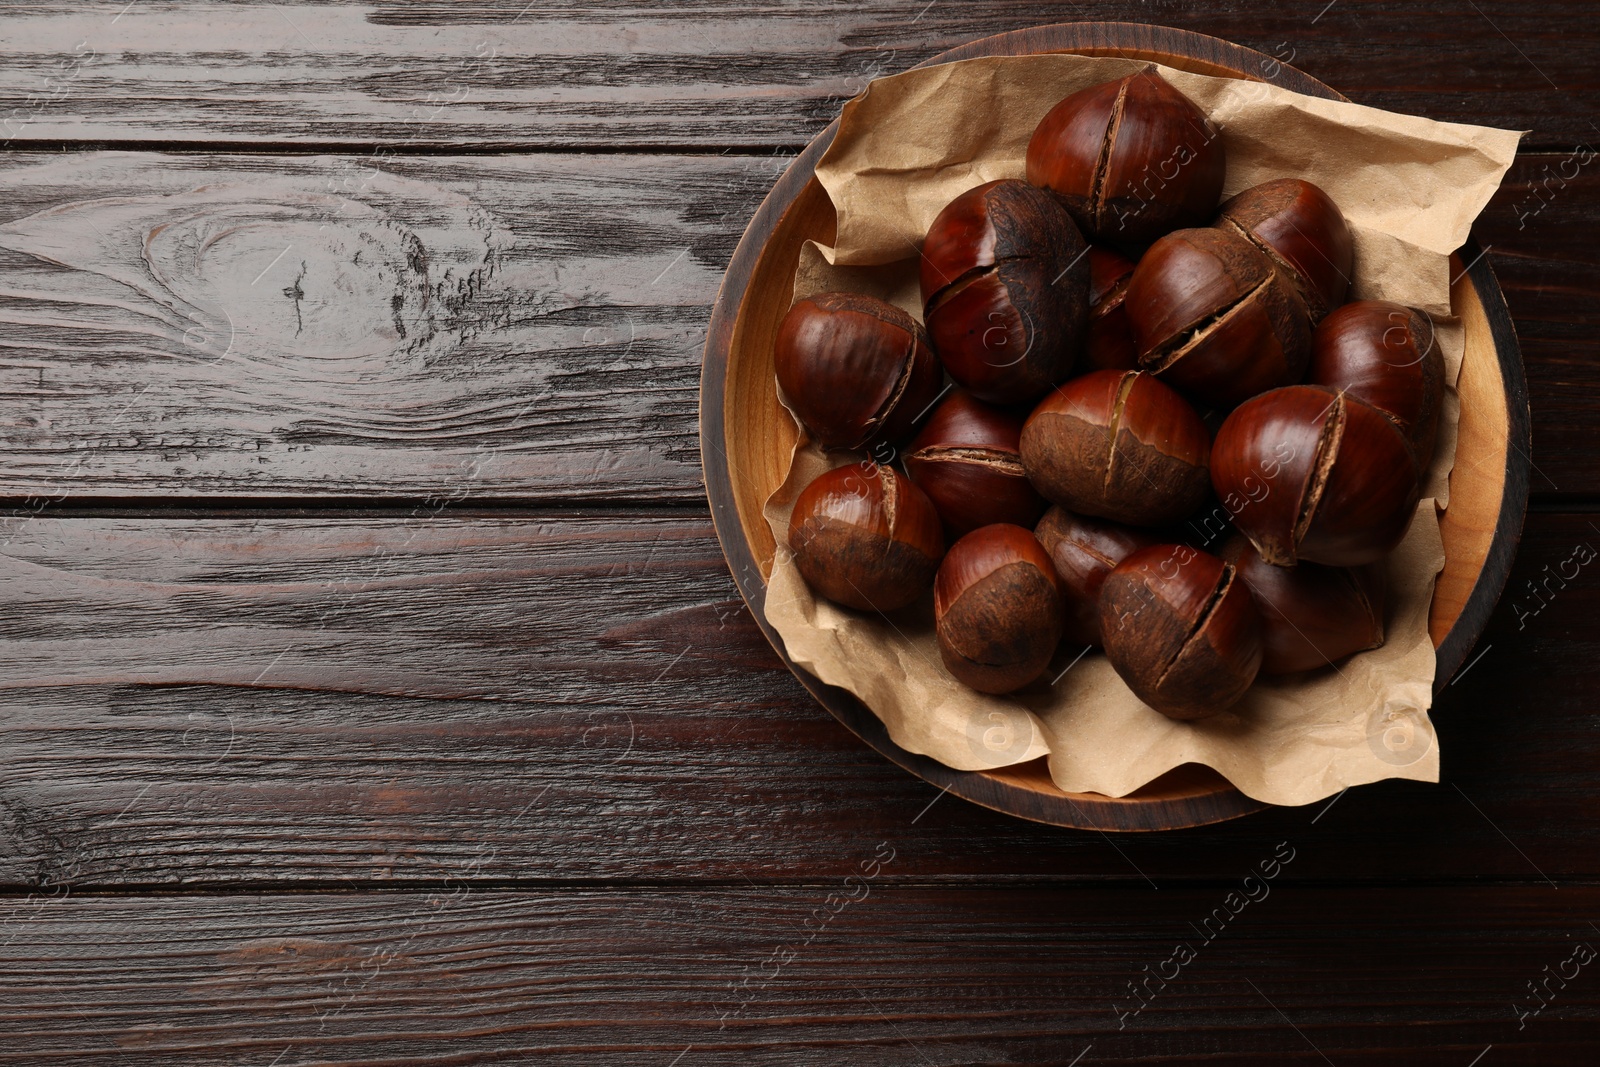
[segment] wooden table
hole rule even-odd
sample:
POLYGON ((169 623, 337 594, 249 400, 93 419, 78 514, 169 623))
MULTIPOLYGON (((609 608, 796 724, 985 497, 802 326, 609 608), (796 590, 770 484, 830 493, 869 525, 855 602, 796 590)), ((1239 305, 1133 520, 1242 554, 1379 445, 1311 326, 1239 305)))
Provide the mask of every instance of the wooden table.
POLYGON ((929 0, 781 4, 289 3, 0 3, 0 390, 0 632, 0 1064, 824 1064, 1177 1063, 1482 1065, 1596 1063, 1600 1048, 1600 722, 1592 713, 1600 638, 1600 490, 1600 250, 1600 34, 1588 4, 1353 0, 1221 5, 929 0), (1477 225, 1520 331, 1536 416, 1534 494, 1518 565, 1494 625, 1438 705, 1444 783, 1389 783, 1203 830, 1117 837, 1025 824, 940 795, 849 736, 785 672, 739 602, 708 520, 695 441, 700 345, 721 272, 748 218, 782 167, 866 82, 978 35, 1074 18, 1163 22, 1228 38, 1294 64, 1364 104, 1530 131, 1519 161, 1477 225), (1277 875, 1240 906, 1236 891, 1266 863, 1277 875))

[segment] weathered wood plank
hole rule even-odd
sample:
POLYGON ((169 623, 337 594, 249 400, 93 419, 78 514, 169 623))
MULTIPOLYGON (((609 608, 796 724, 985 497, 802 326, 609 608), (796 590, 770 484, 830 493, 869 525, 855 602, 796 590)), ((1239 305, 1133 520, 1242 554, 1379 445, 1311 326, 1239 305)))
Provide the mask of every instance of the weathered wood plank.
POLYGON ((60 141, 375 144, 390 148, 475 145, 650 146, 802 145, 873 77, 898 71, 971 39, 1036 24, 1084 20, 1151 21, 1223 37, 1298 66, 1359 102, 1438 118, 1530 129, 1541 146, 1570 146, 1593 137, 1600 95, 1592 62, 1597 40, 1588 8, 1580 3, 1346 1, 1338 4, 1141 5, 1121 0, 986 0, 980 3, 879 0, 866 4, 700 2, 666 7, 623 0, 575 7, 539 1, 357 5, 327 2, 174 4, 150 0, 87 6, 67 0, 0 4, 8 28, 0 50, 0 135, 22 143, 60 141))
POLYGON ((518 157, 404 160, 377 169, 349 158, 258 156, 214 160, 112 153, 0 159, 9 220, 0 231, 0 495, 379 495, 701 501, 696 422, 699 361, 707 312, 733 244, 782 158, 518 157))
POLYGON ((431 893, 13 900, 0 940, 0 1063, 223 1064, 839 1064, 1111 1063, 1392 1064, 1461 1067, 1492 1047, 1484 1064, 1590 1065, 1600 1034, 1600 984, 1593 973, 1599 889, 1392 887, 1356 891, 1283 884, 1315 847, 1300 841, 1273 842, 1215 887, 1172 889, 904 889, 881 884, 902 861, 892 847, 866 834, 851 844, 851 878, 786 889, 474 893, 460 884, 431 893))
POLYGON ((514 520, 221 520, 37 519, 10 527, 0 567, 0 884, 59 892, 99 886, 438 882, 472 863, 475 877, 495 881, 625 879, 807 880, 849 874, 859 841, 891 840, 899 850, 895 879, 1155 881, 1221 878, 1282 836, 1315 842, 1290 877, 1347 880, 1600 878, 1599 734, 1592 712, 1600 590, 1593 568, 1571 562, 1578 544, 1600 544, 1590 516, 1536 515, 1485 654, 1447 692, 1438 712, 1447 785, 1391 783, 1354 790, 1330 806, 1279 810, 1213 828, 1119 838, 1031 825, 946 797, 885 761, 837 725, 782 668, 739 603, 707 521, 693 517, 595 516, 514 520))
MULTIPOLYGON (((205 158, 113 153, 0 158, 7 207, 0 228, 0 496, 392 496, 438 502, 493 499, 698 502, 697 387, 705 322, 724 266, 749 216, 788 157, 562 156, 391 159, 374 169, 350 157, 236 156, 205 158), (152 248, 157 276, 144 270, 144 236, 158 224, 169 226, 152 248)), ((1600 312, 1600 171, 1591 154, 1525 156, 1479 224, 1524 341, 1536 422, 1536 491, 1600 490, 1600 464, 1583 423, 1600 408, 1600 343, 1587 326, 1600 312)))

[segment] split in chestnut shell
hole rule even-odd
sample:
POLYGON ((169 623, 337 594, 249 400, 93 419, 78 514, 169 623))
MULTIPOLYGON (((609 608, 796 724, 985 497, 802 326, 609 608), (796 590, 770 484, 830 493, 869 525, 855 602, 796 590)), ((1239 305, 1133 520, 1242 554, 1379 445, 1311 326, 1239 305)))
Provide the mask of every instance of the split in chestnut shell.
POLYGON ((1210 434, 1191 405, 1167 386, 1141 371, 1096 371, 1066 383, 1043 399, 1025 423, 1021 440, 1021 458, 1031 481, 1047 499, 1082 514, 1140 526, 1157 526, 1177 521, 1194 512, 1208 495, 1210 434))
POLYGON ((1182 720, 1203 718, 1228 708, 1242 698, 1259 672, 1262 652, 1260 616, 1248 590, 1232 566, 1214 556, 1183 545, 1163 544, 1139 550, 1122 561, 1104 581, 1101 594, 1101 620, 1106 654, 1114 669, 1142 701, 1168 717, 1182 720))
POLYGON ((909 435, 916 419, 937 399, 944 377, 922 326, 901 309, 882 300, 856 293, 830 292, 802 299, 793 306, 780 323, 774 351, 777 380, 795 414, 824 448, 857 449, 879 442, 895 443, 909 435))
POLYGON ((1357 566, 1377 561, 1397 546, 1411 523, 1419 497, 1418 473, 1409 443, 1387 415, 1347 393, 1318 386, 1285 386, 1258 396, 1237 407, 1219 429, 1211 454, 1211 475, 1215 491, 1233 515, 1235 524, 1268 563, 1289 567, 1302 559, 1334 566, 1357 566))
POLYGON ((996 694, 1013 692, 1043 675, 1058 645, 1062 630, 1062 594, 1060 581, 1048 556, 1029 530, 1014 525, 997 524, 978 529, 956 542, 944 559, 935 582, 935 615, 937 639, 945 666, 958 681, 981 692, 996 694))
POLYGON ((902 461, 908 475, 930 498, 943 521, 948 536, 953 540, 983 526, 1001 523, 1032 527, 1048 506, 1026 476, 1020 457, 1022 418, 1012 411, 985 404, 962 390, 956 390, 938 405, 906 450, 902 461))
POLYGON ((904 475, 890 467, 861 462, 832 469, 815 478, 797 497, 789 525, 789 547, 798 571, 812 589, 831 601, 860 610, 892 611, 907 606, 923 595, 932 583, 945 548, 938 516, 928 498, 904 475))
POLYGON ((1067 211, 1050 195, 1017 179, 989 182, 960 195, 942 210, 929 230, 922 251, 920 280, 926 326, 935 352, 952 378, 982 400, 1000 405, 1031 402, 1070 374, 1082 345, 1088 314, 1088 266, 1085 242, 1067 211))
POLYGON ((1134 336, 1140 366, 1201 403, 1227 409, 1264 391, 1302 380, 1310 354, 1312 329, 1304 306, 1281 271, 1246 238, 1220 229, 1198 228, 1173 232, 1159 239, 1142 257, 1127 284, 1123 307, 1134 336))
POLYGON ((1144 244, 1176 228, 1206 225, 1215 213, 1225 179, 1226 159, 1220 131, 1197 106, 1164 79, 1152 66, 1119 80, 1087 88, 1062 100, 1038 123, 1026 151, 1026 179, 1057 194, 1090 239, 1122 244, 1144 244))

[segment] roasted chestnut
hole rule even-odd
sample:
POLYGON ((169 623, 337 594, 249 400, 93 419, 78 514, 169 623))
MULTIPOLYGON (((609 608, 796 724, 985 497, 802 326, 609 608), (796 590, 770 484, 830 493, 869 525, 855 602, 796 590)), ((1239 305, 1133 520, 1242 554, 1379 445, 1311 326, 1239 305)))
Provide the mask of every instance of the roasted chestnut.
POLYGON ((1048 556, 1027 528, 998 523, 971 532, 952 545, 938 571, 935 586, 935 612, 937 637, 944 665, 957 680, 978 691, 995 694, 1011 692, 1035 680, 1045 670, 1059 642, 1062 629, 1062 595, 1060 581, 1048 556))
POLYGON ((1158 542, 1157 536, 1149 532, 1098 519, 1078 515, 1058 506, 1050 509, 1036 526, 1035 535, 1050 557, 1061 580, 1065 605, 1065 637, 1070 641, 1092 645, 1102 645, 1099 601, 1103 580, 1127 555, 1158 542))
POLYGON ((1444 388, 1444 364, 1431 319, 1423 312, 1391 302, 1371 300, 1345 304, 1325 318, 1314 335, 1310 382, 1340 389, 1388 414, 1412 443, 1420 467, 1426 468, 1433 455, 1444 388))
POLYGON ((1088 267, 1084 241, 1072 219, 1052 196, 1017 179, 988 182, 958 196, 938 214, 923 244, 920 279, 925 321, 936 353, 952 377, 981 400, 996 403, 1031 402, 1069 374, 1082 342, 1087 314, 1088 267))
POLYGON ((1382 646, 1384 639, 1383 575, 1379 564, 1369 564, 1358 568, 1330 567, 1304 561, 1290 568, 1265 563, 1247 539, 1236 534, 1222 547, 1222 558, 1233 565, 1253 596, 1262 621, 1262 672, 1275 675, 1321 668, 1354 653, 1382 646))
POLYGON ((1174 391, 1143 372, 1096 371, 1068 382, 1043 399, 1023 426, 1020 455, 1029 479, 1047 499, 1080 513, 1143 526, 1163 525, 1189 515, 1207 496, 1210 435, 1193 408, 1174 391))
POLYGON ((1396 546, 1409 527, 1419 496, 1417 472, 1408 442, 1388 416, 1351 395, 1319 386, 1289 386, 1260 395, 1234 409, 1219 430, 1211 452, 1211 480, 1241 533, 1245 534, 1268 563, 1287 567, 1303 559, 1334 566, 1356 566, 1378 560, 1396 546))
POLYGON ((1128 370, 1137 367, 1137 352, 1123 305, 1127 282, 1135 267, 1133 262, 1103 246, 1091 245, 1089 249, 1089 316, 1083 356, 1078 364, 1082 372, 1100 369, 1128 370))
POLYGON ((915 419, 937 399, 944 377, 920 324, 902 309, 879 299, 855 293, 832 292, 801 299, 789 310, 779 327, 775 345, 776 377, 792 409, 817 441, 827 448, 860 448, 879 441, 895 442, 910 434, 915 419))
POLYGON ((1127 284, 1124 306, 1139 354, 1139 365, 1205 404, 1228 408, 1265 390, 1301 380, 1309 357, 1311 331, 1305 307, 1284 275, 1249 241, 1235 233, 1211 228, 1175 231, 1154 243, 1141 259, 1127 284))
POLYGON ((1225 177, 1225 155, 1220 133, 1200 109, 1160 76, 1152 66, 1116 81, 1084 89, 1065 98, 1047 113, 1032 135, 1026 153, 1027 180, 1057 193, 1085 234, 1095 239, 1127 244, 1145 243, 1175 228, 1207 224, 1215 212, 1225 177))
POLYGON ((1136 695, 1149 706, 1173 719, 1195 719, 1210 715, 1237 703, 1255 679, 1262 659, 1261 619, 1246 584, 1238 580, 1235 568, 1214 556, 1183 545, 1163 544, 1141 549, 1128 556, 1105 579, 1101 593, 1101 623, 1107 659, 1136 695))
POLYGON ((909 479, 891 467, 865 462, 831 469, 813 480, 796 499, 789 526, 789 547, 800 574, 811 588, 830 600, 856 609, 890 611, 912 604, 932 583, 945 547, 937 513, 925 495, 909 479))
POLYGON ((1026 478, 1020 457, 1021 416, 983 403, 959 389, 941 403, 905 451, 904 464, 907 474, 929 496, 952 540, 987 524, 1004 523, 1032 527, 1048 505, 1026 478))
POLYGON ((1248 239, 1286 271, 1315 323, 1344 302, 1353 276, 1354 238, 1340 209, 1321 188, 1310 182, 1294 178, 1280 178, 1261 183, 1237 194, 1222 205, 1217 224, 1248 239))

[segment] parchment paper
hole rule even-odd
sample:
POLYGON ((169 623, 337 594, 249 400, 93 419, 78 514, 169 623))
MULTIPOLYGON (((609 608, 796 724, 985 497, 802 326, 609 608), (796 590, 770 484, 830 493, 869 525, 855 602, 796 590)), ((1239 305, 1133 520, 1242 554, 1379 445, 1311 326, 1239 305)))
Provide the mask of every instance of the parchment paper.
MULTIPOLYGON (((1288 678, 1261 677, 1237 707, 1200 722, 1177 723, 1144 706, 1125 686, 1099 651, 1064 643, 1045 679, 1007 698, 977 694, 954 681, 942 668, 933 629, 931 597, 889 617, 853 612, 811 595, 784 548, 794 498, 822 469, 855 460, 847 454, 827 454, 801 435, 787 479, 764 506, 778 544, 764 609, 795 663, 856 694, 882 719, 896 743, 960 770, 988 769, 1047 756, 1051 776, 1062 790, 1122 796, 1188 761, 1212 766, 1252 798, 1280 805, 1307 804, 1354 785, 1391 777, 1438 781, 1439 753, 1429 716, 1436 658, 1426 627, 1434 583, 1444 561, 1436 508, 1446 505, 1460 405, 1454 387, 1465 347, 1460 322, 1449 315, 1449 261, 1514 158, 1519 132, 1440 122, 1295 94, 1263 83, 1195 75, 1161 66, 1161 74, 1211 116, 1221 130, 1228 158, 1224 196, 1273 177, 1300 176, 1321 186, 1340 206, 1355 233, 1356 263, 1350 299, 1383 298, 1422 308, 1435 318, 1449 382, 1437 448, 1411 529, 1388 561, 1387 643, 1330 669, 1288 678)), ((844 109, 839 134, 816 171, 839 213, 835 247, 806 244, 798 263, 794 298, 834 289, 862 291, 891 300, 921 319, 915 272, 922 238, 937 212, 959 193, 988 180, 1023 176, 1026 144, 1042 114, 1072 91, 1129 74, 1147 64, 1130 60, 1055 55, 967 60, 876 80, 844 109)))

